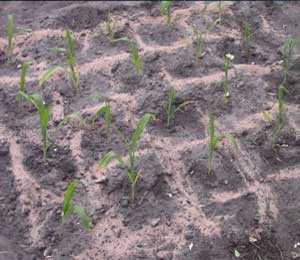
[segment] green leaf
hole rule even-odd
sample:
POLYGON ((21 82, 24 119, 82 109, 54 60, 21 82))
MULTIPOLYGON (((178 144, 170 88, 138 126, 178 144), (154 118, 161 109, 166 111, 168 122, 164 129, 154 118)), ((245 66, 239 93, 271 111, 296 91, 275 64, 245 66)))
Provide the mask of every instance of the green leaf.
POLYGON ((182 103, 175 109, 175 112, 180 111, 181 111, 181 109, 191 103, 193 102, 191 101, 186 101, 182 103))
POLYGON ((97 162, 99 168, 103 168, 107 166, 112 160, 117 160, 123 167, 125 164, 120 155, 119 155, 113 151, 111 151, 109 152, 103 157, 102 158, 102 159, 98 161, 98 164, 97 162))
POLYGON ((74 113, 70 114, 64 117, 62 121, 59 123, 58 128, 60 128, 68 121, 73 119, 77 119, 80 123, 82 125, 86 125, 84 118, 79 114, 77 113, 74 113))
POLYGON ((12 15, 8 15, 7 18, 7 30, 8 46, 8 56, 10 62, 11 58, 13 47, 13 17, 12 15))
POLYGON ((238 143, 236 141, 236 140, 233 135, 232 135, 228 133, 224 133, 224 137, 233 145, 237 152, 238 148, 239 150, 238 143))
POLYGON ((137 75, 140 75, 141 67, 141 62, 137 47, 136 46, 132 41, 131 44, 131 51, 134 65, 135 65, 137 75))
POLYGON ((72 213, 71 207, 71 203, 73 196, 76 185, 75 179, 69 183, 69 184, 64 195, 64 199, 62 215, 63 219, 67 219, 72 213))
POLYGON ((32 29, 30 28, 18 28, 17 31, 18 34, 29 33, 33 32, 32 31, 32 29))
POLYGON ((102 106, 104 107, 100 107, 97 111, 93 118, 92 123, 93 124, 95 124, 96 119, 100 116, 100 115, 105 114, 107 108, 105 107, 107 106, 102 106))
POLYGON ((90 220, 84 209, 78 205, 75 205, 74 207, 74 211, 78 216, 79 217, 82 224, 87 231, 91 230, 92 225, 91 224, 90 220))
POLYGON ((270 115, 267 111, 263 111, 263 115, 268 122, 271 123, 272 123, 273 120, 272 119, 270 115))
POLYGON ((66 211, 62 213, 62 217, 61 221, 63 225, 67 219, 71 216, 74 211, 74 209, 73 205, 69 205, 69 206, 66 210, 66 211))
POLYGON ((59 66, 54 66, 50 68, 44 73, 39 81, 39 87, 43 87, 41 86, 48 80, 57 72, 63 70, 63 68, 59 66))
MULTIPOLYGON (((26 61, 28 62, 24 62, 22 67, 20 79, 20 85, 19 83, 20 89, 20 91, 25 92, 25 78, 28 68, 32 63, 31 61, 26 61)), ((22 97, 20 94, 19 96, 19 101, 23 100, 22 99, 22 97)))
POLYGON ((68 29, 65 33, 65 39, 68 52, 69 58, 69 63, 70 67, 74 67, 75 63, 74 56, 75 58, 74 46, 72 38, 71 33, 68 29))
POLYGON ((105 118, 105 124, 106 132, 107 142, 109 142, 110 138, 110 131, 111 115, 111 107, 109 103, 109 102, 106 103, 105 118))
POLYGON ((114 39, 110 42, 114 43, 119 42, 124 42, 128 44, 130 43, 130 39, 127 37, 121 37, 123 38, 114 39))
POLYGON ((43 101, 41 96, 37 93, 35 93, 31 95, 26 95, 24 92, 20 91, 19 90, 19 95, 24 97, 27 101, 33 104, 37 109, 39 113, 40 125, 42 138, 44 155, 44 159, 46 159, 46 154, 48 146, 47 143, 47 129, 49 117, 49 112, 48 108, 46 108, 44 101, 43 101))
POLYGON ((210 173, 211 172, 212 164, 213 159, 215 150, 218 140, 215 135, 214 117, 213 113, 211 111, 209 121, 209 130, 210 140, 209 147, 208 164, 208 173, 210 173))
POLYGON ((137 144, 137 143, 139 140, 143 131, 147 124, 150 119, 155 117, 151 114, 147 113, 142 116, 142 117, 139 121, 135 130, 131 138, 131 140, 130 147, 132 151, 136 150, 137 144))
POLYGON ((57 47, 53 48, 49 48, 48 50, 52 52, 66 52, 67 51, 66 48, 62 48, 57 47))

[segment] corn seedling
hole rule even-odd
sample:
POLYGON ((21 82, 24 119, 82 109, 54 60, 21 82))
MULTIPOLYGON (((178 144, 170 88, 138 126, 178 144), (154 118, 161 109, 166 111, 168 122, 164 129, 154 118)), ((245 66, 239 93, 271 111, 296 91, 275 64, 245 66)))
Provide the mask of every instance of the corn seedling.
POLYGON ((8 60, 10 63, 12 59, 13 43, 13 17, 12 15, 8 15, 7 20, 7 30, 8 46, 8 60))
POLYGON ((63 69, 63 68, 59 66, 53 66, 46 70, 42 76, 39 80, 39 88, 41 88, 43 84, 51 78, 56 72, 64 70, 63 69))
POLYGON ((231 62, 234 58, 234 56, 230 54, 226 54, 224 60, 224 69, 225 77, 223 85, 224 87, 224 95, 227 102, 228 100, 229 96, 230 98, 229 86, 228 73, 231 63, 231 62))
POLYGON ((195 28, 193 28, 194 33, 195 37, 196 44, 195 49, 195 58, 196 62, 198 62, 202 54, 202 32, 201 32, 195 28))
POLYGON ((175 117, 175 113, 179 111, 181 111, 181 109, 190 103, 191 103, 190 101, 186 101, 180 104, 179 106, 175 107, 174 103, 176 96, 176 92, 172 87, 169 91, 168 96, 168 102, 166 110, 167 114, 167 126, 169 127, 171 120, 175 117))
POLYGON ((113 151, 108 152, 102 159, 98 161, 99 168, 105 167, 113 160, 117 160, 120 166, 124 167, 131 187, 131 198, 132 204, 134 204, 135 198, 135 192, 136 184, 141 174, 141 171, 136 169, 135 160, 136 162, 136 154, 137 144, 141 136, 143 131, 147 124, 150 119, 155 117, 152 115, 147 113, 142 116, 138 123, 129 143, 120 131, 119 132, 125 144, 128 153, 129 165, 125 163, 119 154, 113 151))
POLYGON ((58 127, 59 128, 61 128, 64 124, 70 120, 74 120, 74 119, 79 121, 80 124, 84 126, 87 126, 85 119, 79 114, 77 113, 71 113, 73 114, 66 115, 59 124, 58 127))
POLYGON ((247 53, 249 53, 250 48, 251 32, 250 25, 245 16, 243 23, 244 35, 245 39, 246 49, 247 53))
POLYGON ((64 195, 64 200, 63 207, 61 215, 61 218, 62 226, 68 218, 75 212, 78 216, 83 226, 87 231, 91 230, 92 225, 88 216, 85 211, 81 206, 72 204, 73 195, 75 190, 76 183, 73 179, 68 186, 64 195))
POLYGON ((289 37, 284 43, 283 49, 284 61, 284 78, 283 83, 284 85, 287 79, 287 75, 292 65, 292 58, 294 45, 294 41, 293 39, 289 37))
POLYGON ((122 41, 126 43, 130 46, 131 50, 132 60, 136 70, 136 73, 139 77, 141 70, 141 60, 138 51, 138 49, 135 43, 127 37, 116 39, 111 41, 113 42, 117 42, 122 41))
POLYGON ((107 143, 109 142, 110 138, 110 132, 111 114, 111 107, 109 102, 106 102, 105 106, 101 107, 96 113, 92 120, 92 124, 94 125, 96 120, 100 115, 104 114, 105 123, 105 127, 106 133, 107 143))
MULTIPOLYGON (((23 63, 20 77, 20 81, 19 85, 20 89, 19 89, 20 91, 25 93, 25 79, 28 68, 32 63, 33 62, 29 61, 23 63)), ((21 102, 23 98, 19 93, 18 98, 19 102, 21 102)))
POLYGON ((160 14, 161 16, 166 15, 166 23, 170 29, 171 21, 171 0, 164 0, 166 1, 162 1, 160 7, 160 14))
POLYGON ((79 75, 76 74, 75 67, 75 58, 74 45, 71 33, 68 29, 65 34, 66 47, 68 54, 69 73, 70 80, 72 81, 74 87, 77 89, 79 88, 79 75))
POLYGON ((276 127, 273 135, 272 142, 272 148, 275 149, 275 144, 280 134, 282 128, 284 124, 284 101, 283 103, 284 92, 287 92, 287 89, 282 85, 280 85, 278 92, 278 114, 276 127))
POLYGON ((209 145, 208 164, 208 172, 210 175, 212 168, 212 164, 216 148, 218 143, 224 138, 225 138, 232 143, 236 150, 238 150, 238 145, 235 139, 232 135, 227 133, 223 133, 222 135, 218 136, 215 135, 214 117, 213 113, 210 113, 209 124, 209 132, 210 140, 209 145))
POLYGON ((111 15, 109 10, 106 16, 105 26, 106 30, 106 31, 109 37, 109 39, 111 42, 114 38, 114 35, 112 27, 111 19, 111 15))
POLYGON ((19 94, 25 98, 28 102, 33 104, 37 109, 39 113, 40 125, 42 139, 43 147, 43 157, 45 161, 48 147, 47 136, 47 130, 49 115, 49 110, 45 105, 44 101, 43 101, 41 96, 37 93, 31 94, 33 95, 28 95, 23 92, 19 91, 19 94))

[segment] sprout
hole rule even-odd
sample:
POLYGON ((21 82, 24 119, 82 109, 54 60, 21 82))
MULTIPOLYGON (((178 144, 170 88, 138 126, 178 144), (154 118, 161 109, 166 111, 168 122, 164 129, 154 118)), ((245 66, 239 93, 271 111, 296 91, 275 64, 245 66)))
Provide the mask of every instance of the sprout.
POLYGON ((135 43, 127 37, 123 37, 118 39, 112 40, 113 43, 116 42, 122 41, 126 43, 130 46, 131 50, 132 59, 136 70, 136 73, 139 77, 141 70, 141 60, 138 51, 138 49, 135 43))
POLYGON ((191 103, 190 101, 186 101, 182 103, 178 106, 176 107, 175 108, 174 103, 176 96, 176 92, 172 87, 169 91, 168 96, 168 102, 166 110, 167 114, 167 126, 169 127, 171 120, 175 117, 175 113, 178 111, 181 111, 181 109, 190 103, 191 103))
POLYGON ((73 85, 77 90, 79 86, 79 75, 76 74, 75 67, 75 58, 74 45, 71 33, 68 29, 65 33, 66 48, 67 48, 68 55, 69 73, 70 80, 72 81, 73 85))
POLYGON ((94 125, 97 118, 102 114, 104 114, 105 123, 105 127, 106 133, 107 143, 109 143, 110 139, 110 132, 111 114, 111 107, 109 102, 106 102, 105 106, 102 107, 98 109, 98 110, 93 118, 92 123, 94 125))
POLYGON ((39 113, 40 124, 41 132, 43 147, 43 157, 45 161, 48 147, 47 136, 47 130, 49 115, 49 109, 45 106, 45 102, 43 101, 41 96, 37 93, 31 94, 33 95, 28 95, 21 91, 19 91, 19 94, 24 97, 27 101, 33 104, 37 109, 39 113))
POLYGON ((160 9, 160 14, 161 16, 165 14, 166 14, 166 23, 170 29, 171 21, 171 1, 169 0, 165 0, 161 2, 160 9))
POLYGON ((250 25, 247 20, 245 16, 243 23, 244 33, 245 38, 246 48, 247 53, 249 53, 250 48, 251 32, 250 25))
POLYGON ((272 143, 272 147, 274 151, 275 149, 275 144, 277 140, 284 125, 284 101, 283 103, 284 92, 288 92, 286 88, 281 84, 278 90, 278 111, 277 124, 275 130, 273 134, 272 143))
POLYGON ((69 183, 64 196, 63 210, 62 208, 61 218, 62 226, 65 222, 72 214, 74 212, 77 214, 83 226, 87 231, 91 230, 92 226, 88 216, 85 211, 81 206, 72 204, 73 195, 75 190, 76 183, 74 180, 69 183))
POLYGON ((212 170, 212 164, 214 156, 215 151, 218 143, 224 138, 228 139, 233 145, 236 150, 238 150, 238 145, 235 139, 231 134, 227 133, 223 133, 222 135, 218 136, 215 135, 214 114, 213 116, 213 113, 210 113, 209 124, 209 132, 210 140, 209 145, 208 164, 208 173, 210 174, 212 170))
POLYGON ((126 174, 128 178, 129 182, 131 186, 131 198, 132 204, 134 204, 135 198, 135 190, 136 184, 141 174, 141 171, 136 169, 135 163, 136 159, 136 155, 135 155, 137 148, 137 144, 141 136, 143 131, 150 119, 154 118, 154 116, 150 114, 146 113, 142 117, 139 121, 129 144, 124 136, 120 130, 119 133, 125 144, 128 153, 129 165, 125 163, 121 156, 117 153, 113 151, 108 152, 107 154, 103 156, 101 160, 98 161, 99 168, 106 167, 112 160, 116 160, 121 166, 125 168, 126 174))

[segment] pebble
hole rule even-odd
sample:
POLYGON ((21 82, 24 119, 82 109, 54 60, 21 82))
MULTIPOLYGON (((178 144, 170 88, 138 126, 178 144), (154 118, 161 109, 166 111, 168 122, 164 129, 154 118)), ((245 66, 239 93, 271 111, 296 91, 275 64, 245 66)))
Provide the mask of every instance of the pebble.
POLYGON ((156 218, 151 221, 151 226, 154 227, 158 226, 160 222, 160 218, 156 218))
POLYGON ((106 176, 102 176, 97 179, 95 181, 96 184, 103 184, 107 182, 108 180, 106 176))

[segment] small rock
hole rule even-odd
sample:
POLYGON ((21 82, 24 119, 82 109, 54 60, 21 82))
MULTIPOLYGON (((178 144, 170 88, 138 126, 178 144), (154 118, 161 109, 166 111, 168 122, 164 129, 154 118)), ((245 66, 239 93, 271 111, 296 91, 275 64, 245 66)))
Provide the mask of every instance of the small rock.
POLYGON ((124 207, 128 207, 129 205, 129 199, 127 198, 122 198, 121 202, 120 203, 121 206, 124 207))
POLYGON ((103 184, 107 182, 108 180, 106 176, 102 176, 97 179, 95 181, 96 184, 103 184))
POLYGON ((228 180, 224 180, 224 184, 227 185, 228 185, 229 181, 228 183, 228 180))
POLYGON ((158 226, 158 225, 160 222, 160 218, 156 218, 151 221, 151 226, 154 227, 158 226))
POLYGON ((43 252, 44 257, 51 256, 52 252, 52 249, 49 247, 45 249, 44 254, 43 252))

